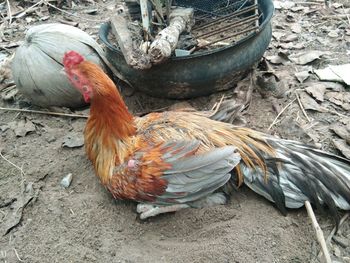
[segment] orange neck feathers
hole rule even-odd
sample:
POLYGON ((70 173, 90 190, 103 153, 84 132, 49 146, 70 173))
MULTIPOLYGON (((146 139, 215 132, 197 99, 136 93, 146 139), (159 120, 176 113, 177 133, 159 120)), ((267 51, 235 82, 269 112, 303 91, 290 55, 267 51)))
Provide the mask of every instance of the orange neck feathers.
POLYGON ((105 136, 111 136, 117 139, 122 139, 134 135, 136 130, 132 115, 128 110, 118 90, 110 78, 99 68, 95 64, 85 61, 80 64, 81 72, 88 72, 88 81, 93 87, 93 92, 91 100, 90 115, 90 121, 93 121, 95 127, 94 128, 98 130, 104 130, 109 134, 105 136))

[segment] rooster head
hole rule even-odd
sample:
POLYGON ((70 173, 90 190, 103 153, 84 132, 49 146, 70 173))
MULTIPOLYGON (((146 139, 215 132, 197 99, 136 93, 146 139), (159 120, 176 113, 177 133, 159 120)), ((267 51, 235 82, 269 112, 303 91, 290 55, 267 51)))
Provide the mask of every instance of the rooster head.
POLYGON ((69 80, 76 89, 83 95, 85 102, 89 103, 92 97, 93 93, 93 89, 91 81, 87 78, 86 74, 84 74, 85 70, 83 65, 85 61, 84 57, 78 53, 74 51, 69 51, 64 54, 63 63, 65 72, 69 80))

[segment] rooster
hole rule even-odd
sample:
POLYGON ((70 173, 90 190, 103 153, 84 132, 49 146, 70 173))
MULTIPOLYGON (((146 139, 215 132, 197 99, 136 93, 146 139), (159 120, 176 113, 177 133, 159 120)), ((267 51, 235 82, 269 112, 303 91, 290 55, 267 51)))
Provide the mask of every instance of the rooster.
POLYGON ((86 102, 90 102, 90 114, 84 133, 86 152, 102 184, 110 191, 114 198, 138 201, 137 211, 143 219, 163 213, 177 211, 184 208, 210 206, 226 203, 227 198, 234 187, 245 184, 254 191, 274 203, 285 215, 287 208, 301 208, 307 200, 319 207, 326 206, 339 221, 338 209, 350 210, 350 161, 346 159, 294 141, 280 139, 251 129, 236 126, 217 120, 222 114, 215 115, 210 118, 199 112, 173 111, 158 113, 151 113, 142 117, 135 117, 129 111, 115 85, 98 66, 86 60, 78 53, 71 51, 65 54, 63 61, 65 72, 72 85, 80 91, 86 102))

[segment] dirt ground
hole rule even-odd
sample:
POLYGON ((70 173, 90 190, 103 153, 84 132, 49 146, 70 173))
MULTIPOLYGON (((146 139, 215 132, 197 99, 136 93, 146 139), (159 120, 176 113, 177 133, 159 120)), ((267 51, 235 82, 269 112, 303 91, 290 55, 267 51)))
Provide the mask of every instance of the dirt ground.
MULTIPOLYGON (((317 255, 320 249, 305 208, 291 211, 284 217, 271 203, 244 187, 234 194, 228 205, 199 209, 188 209, 175 213, 163 215, 141 222, 136 216, 134 203, 114 200, 98 181, 82 147, 67 148, 62 146, 68 135, 80 139, 86 119, 15 112, 0 110, 0 262, 118 262, 122 263, 149 262, 318 262, 317 255), (61 179, 70 172, 74 177, 69 188, 65 189, 60 184, 61 179), (20 128, 25 129, 24 135, 17 136, 14 131, 21 132, 20 128)), ((336 18, 337 12, 350 13, 346 1, 338 2, 329 10, 325 9, 322 1, 314 4, 275 1, 278 8, 273 19, 274 36, 265 56, 271 71, 267 77, 261 68, 256 69, 256 76, 268 79, 275 74, 277 80, 268 89, 263 85, 255 85, 250 107, 244 114, 247 126, 285 138, 296 139, 315 144, 324 149, 341 154, 334 146, 333 139, 339 139, 330 128, 331 124, 347 125, 349 113, 345 108, 326 100, 321 104, 334 112, 308 111, 305 117, 294 93, 320 81, 310 71, 310 65, 297 65, 293 63, 271 63, 279 52, 281 58, 303 51, 315 50, 328 52, 311 64, 314 69, 322 68, 329 64, 349 63, 350 37, 349 22, 346 17, 336 18), (302 27, 296 31, 297 38, 291 41, 283 41, 283 37, 288 37, 296 23, 302 27), (293 74, 306 70, 309 77, 300 83, 293 74), (268 130, 279 112, 290 103, 290 105, 272 128, 268 130)), ((108 12, 113 12, 114 1, 72 1, 77 4, 67 11, 78 13, 82 17, 63 15, 55 9, 42 5, 39 14, 35 13, 13 20, 11 25, 3 18, 6 41, 2 39, 0 52, 8 58, 16 49, 10 45, 23 39, 26 29, 35 24, 70 20, 78 23, 78 27, 96 36, 98 24, 81 19, 85 17, 103 20, 108 12), (92 16, 83 11, 97 9, 92 16)), ((350 222, 347 218, 328 246, 332 257, 338 262, 350 262, 350 222)), ((174 104, 178 101, 152 98, 137 92, 133 95, 125 98, 130 110, 135 113, 154 110, 174 104)), ((209 108, 224 95, 231 98, 234 94, 232 89, 222 93, 187 101, 199 110, 209 108)), ((0 107, 39 109, 27 104, 20 95, 16 95, 14 100, 0 100, 0 107)), ((326 214, 315 211, 326 238, 334 227, 334 222, 326 214)), ((335 82, 333 92, 348 93, 341 84, 335 82)), ((1 4, 0 10, 6 18, 6 4, 1 4)), ((15 6, 20 6, 19 1, 9 1, 15 6)), ((2 81, 3 88, 10 78, 2 81)), ((50 1, 56 5, 63 1, 50 1)), ((21 3, 25 9, 31 5, 21 3)), ((86 110, 77 113, 88 114, 86 110)), ((240 84, 249 83, 249 79, 240 84)))

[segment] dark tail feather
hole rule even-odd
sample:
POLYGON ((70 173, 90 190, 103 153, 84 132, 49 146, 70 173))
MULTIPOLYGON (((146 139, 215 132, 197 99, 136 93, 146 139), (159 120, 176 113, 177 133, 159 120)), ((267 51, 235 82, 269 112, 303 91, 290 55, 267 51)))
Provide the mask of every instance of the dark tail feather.
POLYGON ((268 171, 268 182, 265 181, 263 172, 260 170, 254 170, 241 164, 244 176, 245 184, 254 191, 271 201, 276 203, 276 206, 284 213, 286 212, 285 207, 290 208, 297 208, 302 207, 307 200, 319 208, 326 206, 334 217, 338 225, 339 219, 338 209, 346 210, 350 210, 350 160, 319 150, 310 146, 306 146, 298 142, 279 139, 267 136, 266 141, 276 152, 276 158, 260 153, 263 157, 266 163, 268 171))
POLYGON ((245 118, 244 120, 242 112, 247 106, 247 105, 237 102, 233 99, 229 99, 218 103, 214 109, 208 111, 204 111, 196 112, 196 114, 207 117, 213 120, 224 122, 236 125, 242 125, 246 123, 245 118))

